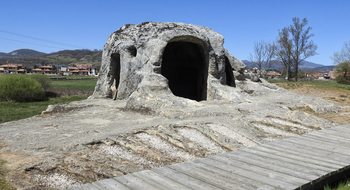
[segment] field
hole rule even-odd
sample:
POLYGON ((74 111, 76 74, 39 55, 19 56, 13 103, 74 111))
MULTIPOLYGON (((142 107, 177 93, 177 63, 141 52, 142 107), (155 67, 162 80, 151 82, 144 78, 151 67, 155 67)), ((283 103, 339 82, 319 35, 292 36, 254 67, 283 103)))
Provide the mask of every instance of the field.
POLYGON ((53 80, 51 86, 48 90, 51 96, 60 96, 58 97, 50 97, 47 101, 33 102, 20 103, 16 102, 0 102, 1 109, 0 110, 0 123, 27 118, 39 114, 46 109, 48 105, 56 104, 61 103, 66 103, 74 101, 77 101, 85 99, 92 94, 97 80, 96 77, 92 79, 78 80, 53 80))
MULTIPOLYGON (((41 114, 42 111, 46 110, 47 106, 53 104, 66 103, 85 99, 92 94, 97 81, 97 78, 88 78, 90 79, 78 80, 52 80, 51 87, 48 91, 57 95, 61 97, 50 97, 47 101, 33 102, 20 103, 16 102, 0 102, 0 123, 23 119, 26 118, 41 114)), ((0 189, 7 190, 13 190, 4 180, 5 176, 5 168, 3 168, 4 161, 0 159, 0 189)), ((68 79, 76 79, 76 77, 71 77, 68 79)), ((1 143, 0 146, 1 149, 1 143)))
POLYGON ((334 81, 312 81, 290 82, 273 81, 275 80, 269 82, 271 82, 290 91, 300 94, 315 97, 319 97, 324 99, 329 100, 335 103, 341 107, 340 112, 336 113, 324 115, 325 114, 318 114, 314 112, 310 109, 304 107, 296 108, 315 115, 340 124, 345 124, 350 123, 350 86, 348 85, 339 84, 334 81))

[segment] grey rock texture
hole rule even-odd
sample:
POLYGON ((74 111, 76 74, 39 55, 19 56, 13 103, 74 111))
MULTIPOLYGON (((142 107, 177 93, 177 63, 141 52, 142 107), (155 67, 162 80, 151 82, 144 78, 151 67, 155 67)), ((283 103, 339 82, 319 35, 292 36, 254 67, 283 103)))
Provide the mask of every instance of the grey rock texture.
MULTIPOLYGON (((220 84, 235 87, 235 78, 233 70, 242 75, 245 65, 241 61, 233 56, 223 47, 224 39, 222 35, 208 28, 191 24, 177 23, 168 23, 146 22, 138 25, 126 25, 110 35, 104 47, 100 75, 92 98, 112 98, 113 94, 113 89, 117 89, 117 99, 125 99, 139 97, 145 87, 142 85, 152 85, 153 89, 149 89, 154 93, 172 94, 198 101, 215 99, 217 97, 212 95, 216 89, 211 81, 217 80, 220 84)), ((132 105, 133 101, 127 104, 133 107, 138 105, 132 105)))

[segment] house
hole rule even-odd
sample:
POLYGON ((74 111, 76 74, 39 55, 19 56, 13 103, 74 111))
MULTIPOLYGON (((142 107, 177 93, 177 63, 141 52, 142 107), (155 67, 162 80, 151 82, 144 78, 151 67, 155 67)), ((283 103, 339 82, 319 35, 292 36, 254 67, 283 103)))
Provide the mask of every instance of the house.
POLYGON ((316 73, 312 75, 314 79, 317 79, 322 80, 327 78, 325 77, 329 78, 328 75, 329 74, 321 73, 316 73))
POLYGON ((51 66, 39 66, 41 67, 32 70, 32 73, 36 73, 47 74, 56 74, 56 70, 51 66))
POLYGON ((273 78, 281 76, 281 73, 280 73, 276 71, 271 70, 273 71, 268 71, 266 74, 267 77, 269 78, 273 78))
MULTIPOLYGON (((344 72, 342 72, 331 71, 328 73, 328 77, 329 75, 330 79, 335 80, 337 76, 342 75, 344 75, 344 72)), ((347 73, 346 76, 349 77, 350 77, 350 73, 347 73)))
POLYGON ((68 74, 70 75, 88 75, 88 73, 89 71, 83 68, 73 67, 68 67, 68 71, 67 72, 72 74, 68 74))
POLYGON ((19 74, 26 74, 27 71, 24 67, 23 69, 23 64, 7 64, 5 65, 1 65, 0 68, 0 73, 4 73, 19 74))
POLYGON ((334 71, 330 71, 328 74, 328 77, 329 75, 330 79, 335 80, 338 75, 339 77, 339 73, 337 73, 334 71))
POLYGON ((93 76, 97 75, 98 71, 94 66, 94 64, 74 64, 74 66, 82 70, 87 70, 88 72, 87 76, 88 75, 93 75, 93 76))
POLYGON ((88 76, 92 75, 93 76, 97 75, 98 72, 96 68, 94 68, 94 64, 75 64, 72 66, 61 66, 60 68, 60 72, 61 74, 66 76, 75 75, 83 75, 88 76))

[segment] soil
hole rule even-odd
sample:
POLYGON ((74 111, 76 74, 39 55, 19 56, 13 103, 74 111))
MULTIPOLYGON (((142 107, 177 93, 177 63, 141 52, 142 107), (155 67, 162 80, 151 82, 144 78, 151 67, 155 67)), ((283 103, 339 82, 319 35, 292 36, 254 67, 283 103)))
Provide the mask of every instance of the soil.
MULTIPOLYGON (((306 84, 302 85, 292 85, 291 87, 290 83, 276 83, 276 85, 298 94, 310 96, 315 97, 319 97, 324 99, 329 100, 340 106, 341 108, 338 113, 324 114, 319 114, 312 112, 311 113, 318 116, 339 124, 346 124, 350 123, 350 91, 345 89, 324 89, 316 88, 315 86, 306 84)), ((304 109, 302 110, 310 113, 308 110, 304 109)))

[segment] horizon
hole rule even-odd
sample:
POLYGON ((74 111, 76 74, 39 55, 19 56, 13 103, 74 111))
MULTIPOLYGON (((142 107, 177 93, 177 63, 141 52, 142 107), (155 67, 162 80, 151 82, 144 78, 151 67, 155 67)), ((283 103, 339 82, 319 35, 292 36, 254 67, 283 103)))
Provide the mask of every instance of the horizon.
POLYGON ((96 49, 101 50, 106 42, 109 35, 126 24, 139 24, 146 21, 161 22, 179 22, 204 26, 220 33, 225 39, 224 47, 234 56, 241 60, 249 60, 249 54, 253 52, 254 41, 262 40, 268 42, 277 39, 278 31, 292 24, 292 17, 306 18, 308 22, 307 27, 312 27, 311 32, 316 35, 311 38, 318 47, 316 55, 307 59, 307 61, 327 66, 334 65, 331 58, 334 52, 340 51, 344 43, 350 40, 348 10, 350 6, 350 1, 342 0, 333 2, 324 0, 318 1, 303 1, 299 0, 291 2, 282 0, 258 1, 230 1, 220 0, 215 2, 209 1, 187 1, 181 0, 176 3, 157 0, 149 2, 141 1, 114 1, 110 0, 102 2, 87 0, 83 4, 77 1, 49 1, 39 0, 27 1, 16 0, 3 2, 0 8, 1 12, 8 17, 2 20, 0 31, 0 52, 7 53, 20 49, 30 49, 45 53, 52 53, 65 50, 87 49, 92 50, 96 49))

